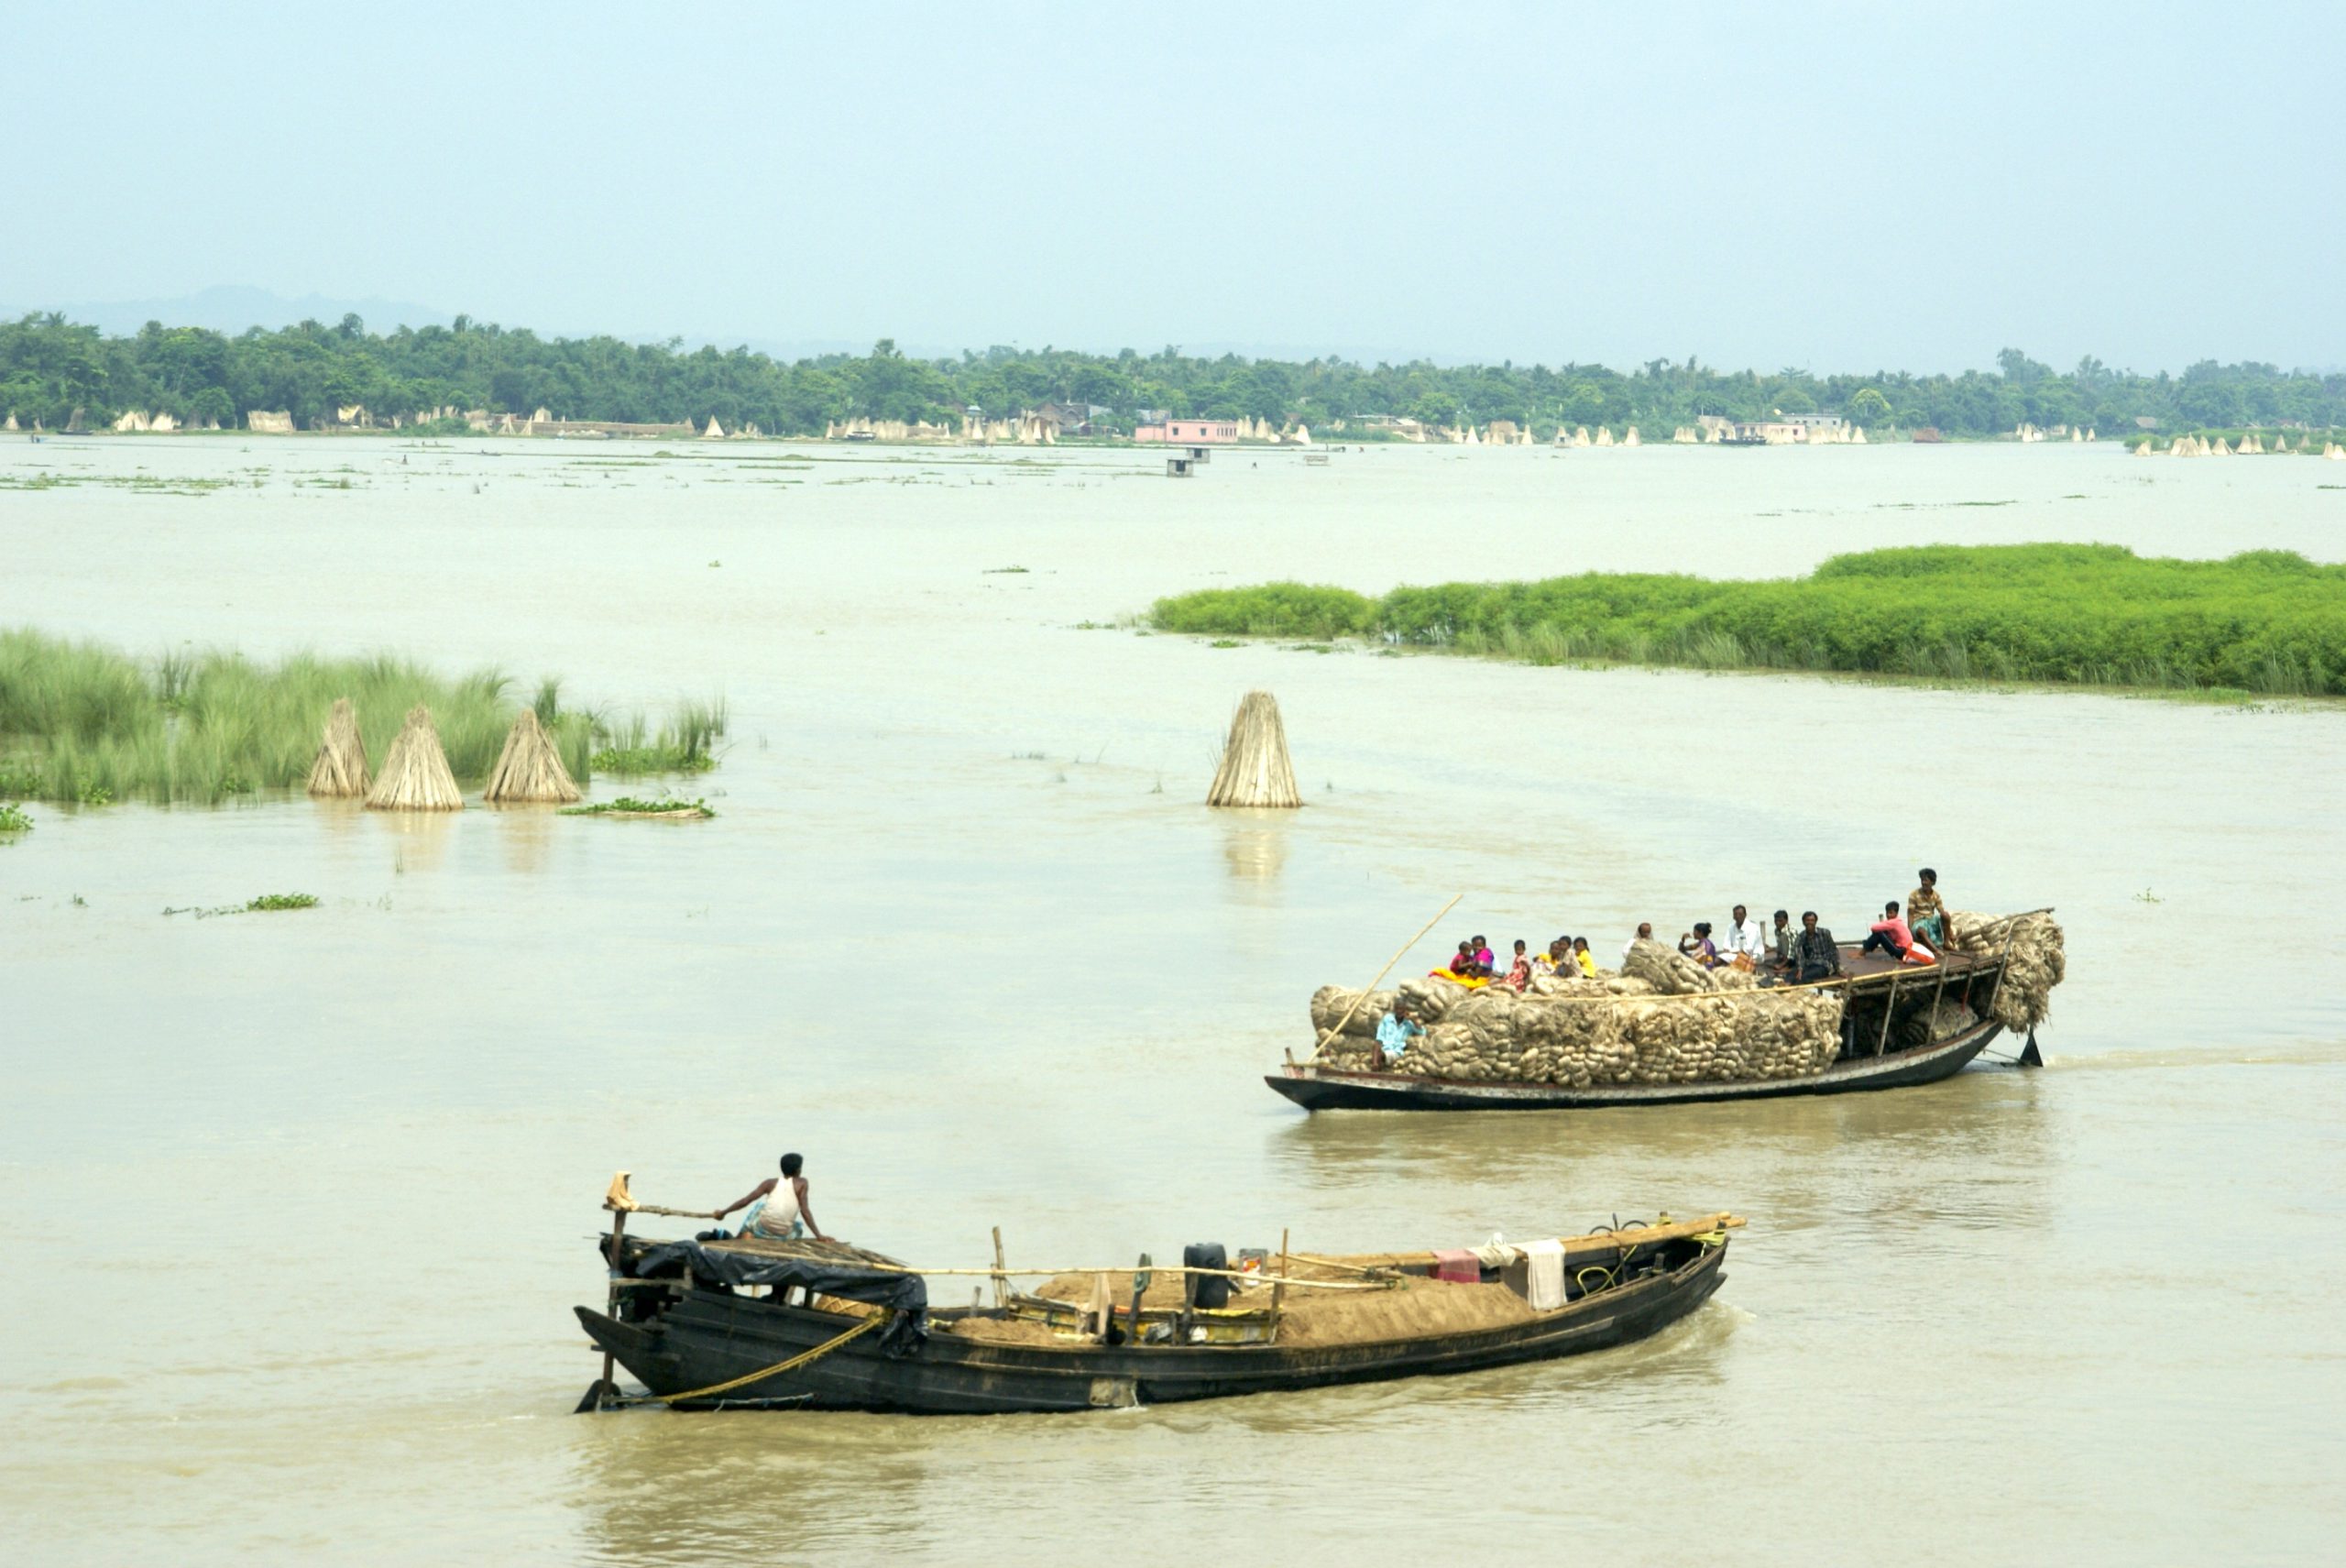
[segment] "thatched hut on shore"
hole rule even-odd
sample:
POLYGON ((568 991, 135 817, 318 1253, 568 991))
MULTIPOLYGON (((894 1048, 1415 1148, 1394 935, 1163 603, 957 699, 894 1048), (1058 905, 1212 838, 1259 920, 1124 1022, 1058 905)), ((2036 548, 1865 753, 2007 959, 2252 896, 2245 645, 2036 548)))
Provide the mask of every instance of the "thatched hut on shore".
POLYGON ((1259 689, 1245 694, 1232 719, 1222 761, 1210 788, 1207 803, 1210 806, 1297 808, 1302 804, 1288 749, 1283 723, 1273 695, 1259 689))
POLYGON ((372 783, 364 745, 351 701, 346 697, 334 700, 307 784, 307 793, 312 796, 334 798, 358 798, 367 795, 372 783))
POLYGON ((389 749, 383 769, 366 799, 368 809, 439 811, 462 809, 464 802, 427 707, 419 704, 409 712, 400 730, 389 749))
POLYGON ((554 740, 532 707, 524 707, 518 715, 488 781, 483 798, 488 803, 533 802, 576 803, 582 795, 569 773, 554 740))

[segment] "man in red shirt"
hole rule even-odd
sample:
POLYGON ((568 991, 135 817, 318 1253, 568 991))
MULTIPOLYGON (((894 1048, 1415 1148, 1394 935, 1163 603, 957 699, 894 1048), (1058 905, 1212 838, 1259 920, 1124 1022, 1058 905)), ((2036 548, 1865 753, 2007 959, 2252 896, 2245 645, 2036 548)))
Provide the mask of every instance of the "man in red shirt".
POLYGON ((1901 916, 1899 903, 1893 899, 1886 904, 1883 917, 1872 924, 1869 934, 1860 948, 1861 956, 1871 953, 1878 948, 1902 961, 1913 944, 1913 938, 1907 923, 1901 916))

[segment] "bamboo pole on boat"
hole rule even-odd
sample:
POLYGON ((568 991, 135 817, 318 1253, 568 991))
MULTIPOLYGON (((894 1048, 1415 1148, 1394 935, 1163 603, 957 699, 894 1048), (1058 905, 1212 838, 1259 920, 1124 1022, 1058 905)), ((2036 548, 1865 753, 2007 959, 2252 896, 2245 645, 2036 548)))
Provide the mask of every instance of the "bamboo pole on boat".
MULTIPOLYGON (((620 1299, 620 1248, 624 1236, 628 1210, 614 1207, 608 1257, 610 1284, 607 1293, 606 1316, 616 1319, 620 1299)), ((614 1388, 615 1355, 608 1347, 604 1352, 600 1383, 595 1392, 594 1409, 599 1411, 608 1390, 614 1388)))
MULTIPOLYGON (((1557 1238, 1568 1250, 1648 1245, 1746 1226, 1746 1219, 1729 1212, 1718 1212, 1694 1219, 1625 1230, 1557 1238)), ((1110 1275, 1124 1270, 1090 1266, 1039 1267, 1007 1266, 924 1268, 858 1260, 857 1266, 878 1272, 941 1277, 1051 1277, 1060 1276, 1110 1275)), ((1240 1281, 1334 1290, 1388 1289, 1390 1284, 1310 1279, 1289 1277, 1283 1266, 1280 1276, 1268 1277, 1258 1272, 1184 1266, 1157 1266, 1156 1272, 1189 1276, 1226 1277, 1240 1281)), ((1286 1252, 1284 1231, 1282 1257, 1315 1266, 1335 1266, 1357 1271, 1406 1261, 1432 1261, 1431 1251, 1362 1255, 1380 1260, 1369 1263, 1286 1252)), ((620 1231, 625 1212, 696 1219, 707 1218, 707 1211, 687 1211, 632 1202, 631 1197, 624 1210, 607 1201, 607 1206, 615 1210, 614 1233, 620 1231)))
POLYGON ((1289 1229, 1283 1227, 1281 1235, 1280 1264, 1277 1278, 1274 1285, 1270 1313, 1270 1327, 1269 1343, 1277 1343, 1282 1319, 1286 1277, 1289 1271, 1289 1229))
POLYGON ((1004 1271, 1004 1255, 1001 1229, 998 1225, 992 1228, 992 1235, 994 1267, 992 1285, 995 1308, 1001 1309, 1006 1306, 1008 1295, 1008 1277, 1004 1271))
POLYGON ((1426 925, 1389 959, 1370 983, 1358 993, 1339 1021, 1316 1042, 1313 1053, 1315 1059, 1328 1043, 1339 1036, 1366 997, 1408 951, 1437 925, 1464 896, 1463 893, 1453 896, 1426 925))

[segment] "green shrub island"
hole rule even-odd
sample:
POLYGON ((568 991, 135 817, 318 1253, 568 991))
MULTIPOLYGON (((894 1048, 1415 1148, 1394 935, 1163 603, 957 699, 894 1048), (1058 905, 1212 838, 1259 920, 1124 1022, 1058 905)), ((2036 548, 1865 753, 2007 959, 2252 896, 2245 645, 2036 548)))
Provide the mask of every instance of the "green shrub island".
MULTIPOLYGON (((22 630, 0 630, 0 799, 41 799, 100 806, 120 799, 204 805, 303 784, 335 698, 353 700, 367 756, 379 764, 411 707, 428 706, 452 771, 459 781, 477 784, 493 767, 521 706, 510 676, 490 668, 452 679, 393 655, 330 659, 303 654, 265 665, 231 652, 169 653, 148 663, 107 647, 22 630)), ((657 729, 638 715, 621 718, 558 707, 559 682, 542 682, 532 701, 575 779, 584 784, 596 767, 612 773, 705 770, 726 723, 723 703, 692 703, 657 729), (634 749, 613 754, 614 734, 634 749)))
POLYGON ((1319 639, 1351 637, 1545 663, 1612 661, 1710 668, 1769 668, 1971 679, 2246 691, 2275 695, 2346 695, 2346 566, 2317 565, 2291 552, 2253 551, 2215 562, 2143 557, 2119 545, 1910 546, 1832 557, 1803 578, 1724 582, 1682 575, 1593 573, 1534 582, 1399 587, 1376 599, 1339 587, 1284 583, 1190 593, 1158 600, 1151 620, 1162 630, 1204 635, 1319 639))

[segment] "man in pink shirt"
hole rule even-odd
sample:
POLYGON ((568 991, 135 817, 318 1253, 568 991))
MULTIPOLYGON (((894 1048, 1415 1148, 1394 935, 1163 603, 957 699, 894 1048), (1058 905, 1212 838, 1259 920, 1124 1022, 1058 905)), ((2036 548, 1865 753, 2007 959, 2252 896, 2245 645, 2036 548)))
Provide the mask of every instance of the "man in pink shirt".
POLYGON ((1862 945, 1859 954, 1869 954, 1878 948, 1902 961, 1913 945, 1913 938, 1907 923, 1901 916, 1899 903, 1893 899, 1886 904, 1883 917, 1872 924, 1869 934, 1862 945))

